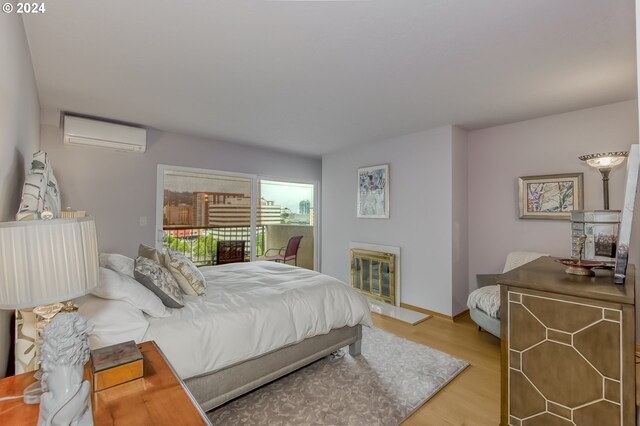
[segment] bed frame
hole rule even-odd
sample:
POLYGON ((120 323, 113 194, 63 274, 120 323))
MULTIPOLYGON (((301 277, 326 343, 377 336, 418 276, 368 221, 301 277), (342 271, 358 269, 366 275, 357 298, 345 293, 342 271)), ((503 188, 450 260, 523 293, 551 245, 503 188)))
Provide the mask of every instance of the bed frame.
POLYGON ((362 332, 361 325, 331 330, 328 334, 315 336, 304 340, 299 343, 287 346, 255 358, 250 359, 210 373, 190 378, 184 381, 191 392, 204 411, 209 411, 237 397, 309 364, 349 344, 349 353, 353 356, 360 355, 362 332))

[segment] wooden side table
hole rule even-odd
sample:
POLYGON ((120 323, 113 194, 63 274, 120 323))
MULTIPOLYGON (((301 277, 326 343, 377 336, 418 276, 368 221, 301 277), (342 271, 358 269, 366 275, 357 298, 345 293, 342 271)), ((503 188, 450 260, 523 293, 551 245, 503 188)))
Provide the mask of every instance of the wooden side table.
MULTIPOLYGON (((211 425, 206 415, 168 362, 154 341, 138 344, 144 358, 144 377, 139 379, 97 392, 92 392, 91 400, 93 416, 95 425, 211 425)), ((20 399, 0 401, 0 417, 2 424, 34 426, 37 422, 39 405, 27 405, 20 399)), ((22 394, 25 387, 34 381, 33 372, 0 379, 0 397, 22 394)), ((90 377, 90 363, 85 368, 85 378, 90 377)))

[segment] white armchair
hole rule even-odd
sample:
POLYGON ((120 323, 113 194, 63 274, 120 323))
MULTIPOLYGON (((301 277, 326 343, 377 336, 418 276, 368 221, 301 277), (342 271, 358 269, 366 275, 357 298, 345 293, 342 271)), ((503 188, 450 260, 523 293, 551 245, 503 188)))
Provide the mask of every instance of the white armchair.
MULTIPOLYGON (((473 291, 469 296, 467 303, 471 318, 478 326, 480 330, 484 329, 500 339, 500 290, 499 285, 495 285, 495 277, 498 275, 478 275, 478 282, 479 288, 473 291), (492 285, 487 285, 487 277, 492 285)), ((510 252, 507 257, 503 271, 504 273, 523 265, 543 256, 548 256, 548 254, 533 252, 510 252)))

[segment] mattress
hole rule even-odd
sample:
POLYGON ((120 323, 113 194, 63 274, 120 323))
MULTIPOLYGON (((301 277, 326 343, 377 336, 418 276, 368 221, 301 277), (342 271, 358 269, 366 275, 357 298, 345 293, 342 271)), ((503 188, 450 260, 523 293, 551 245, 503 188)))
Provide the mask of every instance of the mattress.
POLYGON ((186 379, 210 373, 245 360, 257 357, 285 346, 297 343, 307 338, 327 333, 333 329, 360 324, 371 325, 369 309, 366 299, 339 280, 317 272, 274 262, 257 261, 246 263, 238 263, 200 268, 207 281, 207 296, 184 296, 185 306, 181 309, 172 309, 169 318, 149 318, 149 326, 143 340, 155 340, 165 354, 180 377, 186 379))

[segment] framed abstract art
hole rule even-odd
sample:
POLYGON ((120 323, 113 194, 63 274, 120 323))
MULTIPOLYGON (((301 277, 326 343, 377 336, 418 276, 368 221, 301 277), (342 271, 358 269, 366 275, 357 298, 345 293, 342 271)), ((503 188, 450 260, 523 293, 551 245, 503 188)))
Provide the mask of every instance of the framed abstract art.
POLYGON ((519 188, 519 218, 526 219, 552 219, 569 220, 572 210, 583 210, 583 173, 570 173, 566 174, 527 176, 518 178, 519 188))
POLYGON ((359 168, 358 173, 357 213, 357 218, 380 218, 389 219, 389 164, 382 165, 359 168))

